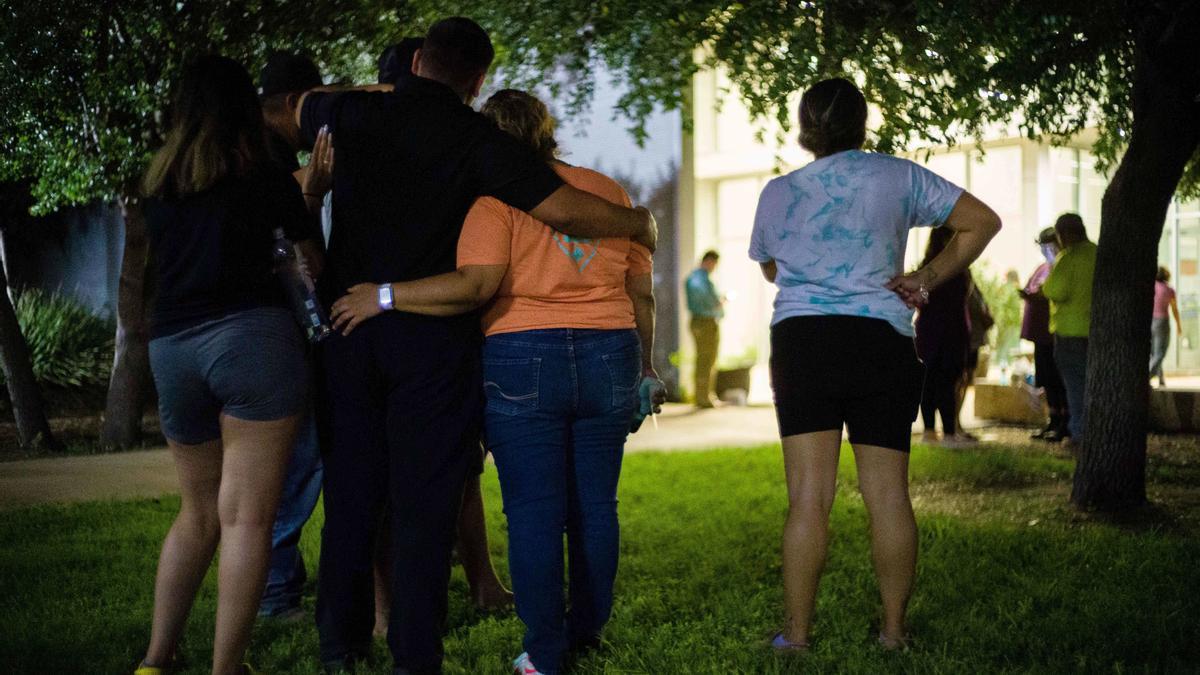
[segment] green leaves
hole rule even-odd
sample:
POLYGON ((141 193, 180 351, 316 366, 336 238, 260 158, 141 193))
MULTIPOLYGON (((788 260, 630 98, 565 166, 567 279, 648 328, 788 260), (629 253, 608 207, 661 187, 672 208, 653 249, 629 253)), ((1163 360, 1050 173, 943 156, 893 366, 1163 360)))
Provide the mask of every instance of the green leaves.
POLYGON ((300 3, 265 0, 194 2, 132 0, 110 3, 87 0, 0 0, 0 151, 0 180, 28 179, 36 200, 33 211, 43 213, 67 205, 114 198, 131 190, 153 149, 158 146, 173 77, 185 62, 201 53, 220 52, 247 64, 254 76, 271 49, 286 49, 306 52, 332 73, 358 75, 380 49, 414 21, 405 4, 355 0, 324 0, 300 3))
POLYGON ((101 318, 67 296, 30 289, 21 292, 16 301, 15 308, 21 329, 29 348, 34 374, 40 384, 69 388, 102 386, 108 381, 113 355, 114 326, 112 321, 101 318))
MULTIPOLYGON (((698 67, 722 68, 753 115, 767 128, 772 120, 789 132, 789 97, 822 78, 843 75, 859 81, 869 102, 883 111, 883 122, 870 139, 876 148, 893 153, 919 145, 968 144, 999 125, 1011 125, 1027 136, 1062 140, 1092 126, 1100 132, 1094 146, 1103 170, 1114 164, 1125 148, 1132 121, 1130 101, 1135 33, 1155 8, 1149 3, 1128 3, 1121 0, 977 0, 969 3, 938 0, 757 0, 750 2, 682 0, 591 2, 565 0, 522 2, 457 2, 453 9, 477 17, 505 47, 503 73, 523 86, 547 83, 568 90, 567 114, 588 107, 596 63, 604 63, 627 90, 618 107, 632 122, 635 136, 644 131, 643 122, 655 108, 680 109, 698 67)), ((1200 192, 1200 166, 1194 161, 1180 189, 1186 193, 1200 192)))
MULTIPOLYGON (((1030 137, 1064 138, 1091 126, 1100 129, 1094 149, 1106 167, 1123 152, 1132 121, 1130 102, 1135 32, 1156 5, 1115 0, 752 0, 609 0, 412 0, 402 3, 373 0, 216 0, 205 2, 145 0, 99 3, 88 0, 0 1, 0 179, 31 178, 39 211, 95 199, 112 199, 136 179, 161 133, 161 113, 179 65, 198 53, 217 51, 247 63, 254 74, 270 49, 308 52, 336 79, 372 80, 375 55, 403 35, 420 34, 436 18, 457 14, 473 17, 489 30, 497 47, 499 76, 507 86, 543 87, 566 101, 566 115, 589 108, 601 63, 626 90, 618 105, 636 138, 644 138, 646 120, 656 109, 683 109, 693 75, 702 67, 722 67, 752 113, 765 124, 773 119, 787 133, 790 122, 789 97, 825 76, 848 75, 860 82, 869 101, 885 114, 871 141, 882 151, 969 142, 997 125, 1011 124, 1030 137)), ((1200 192, 1200 165, 1193 161, 1182 186, 1186 193, 1200 192)))

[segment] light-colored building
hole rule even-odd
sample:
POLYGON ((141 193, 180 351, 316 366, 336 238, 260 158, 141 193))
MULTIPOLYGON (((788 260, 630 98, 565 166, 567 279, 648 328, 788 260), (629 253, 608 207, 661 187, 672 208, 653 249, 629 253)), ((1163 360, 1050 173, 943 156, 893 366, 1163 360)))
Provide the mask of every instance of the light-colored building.
MULTIPOLYGON (((723 254, 715 279, 729 298, 722 327, 721 360, 727 364, 755 357, 751 399, 769 399, 766 365, 769 352, 769 322, 775 287, 763 281, 757 265, 748 259, 747 252, 759 192, 777 174, 794 170, 813 158, 796 143, 795 123, 783 144, 776 141, 778 127, 753 120, 725 75, 718 71, 706 70, 694 77, 689 95, 694 130, 683 137, 680 180, 679 269, 686 275, 706 249, 713 248, 723 254)), ((1059 148, 1024 138, 1014 129, 996 129, 983 144, 982 150, 969 146, 925 148, 911 157, 975 194, 999 214, 1005 226, 981 258, 982 274, 1000 275, 1015 269, 1023 282, 1041 260, 1033 239, 1062 212, 1079 212, 1094 240, 1098 236, 1101 202, 1108 180, 1096 171, 1090 150, 1093 134, 1084 133, 1059 148)), ((1172 271, 1184 325, 1183 339, 1174 341, 1166 362, 1169 372, 1200 371, 1200 202, 1172 203, 1160 247, 1160 262, 1172 271)), ((929 232, 922 228, 911 235, 906 256, 906 267, 913 268, 922 254, 929 232)), ((682 383, 690 382, 690 336, 681 336, 682 383)), ((786 102, 794 122, 799 97, 786 102)))

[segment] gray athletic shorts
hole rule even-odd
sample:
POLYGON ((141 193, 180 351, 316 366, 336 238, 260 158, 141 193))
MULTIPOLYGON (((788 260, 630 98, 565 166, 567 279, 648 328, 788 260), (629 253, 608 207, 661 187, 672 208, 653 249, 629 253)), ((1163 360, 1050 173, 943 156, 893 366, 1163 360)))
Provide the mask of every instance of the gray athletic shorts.
POLYGON ((256 421, 276 420, 301 413, 307 405, 311 378, 305 343, 291 312, 283 308, 264 307, 240 311, 149 342, 149 351, 151 366, 158 393, 161 428, 165 437, 180 444, 196 444, 220 438, 220 416, 224 414, 241 420, 256 421))

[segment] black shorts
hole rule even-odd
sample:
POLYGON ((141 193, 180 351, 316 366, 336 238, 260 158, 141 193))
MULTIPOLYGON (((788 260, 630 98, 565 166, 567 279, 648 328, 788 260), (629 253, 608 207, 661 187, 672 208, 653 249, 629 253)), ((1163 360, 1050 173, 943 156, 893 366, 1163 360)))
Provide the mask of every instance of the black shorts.
POLYGON ((863 317, 841 316, 805 316, 785 319, 772 327, 770 367, 777 415, 781 437, 847 427, 851 443, 877 446, 906 452, 910 450, 912 424, 916 417, 922 392, 924 369, 917 357, 912 338, 900 334, 886 321, 863 317))

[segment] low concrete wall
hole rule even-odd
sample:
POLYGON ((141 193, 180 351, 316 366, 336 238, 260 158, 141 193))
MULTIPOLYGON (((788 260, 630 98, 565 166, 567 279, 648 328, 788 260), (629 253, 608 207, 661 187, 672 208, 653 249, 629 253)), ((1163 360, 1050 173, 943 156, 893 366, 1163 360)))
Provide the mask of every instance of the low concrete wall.
POLYGON ((1153 389, 1150 394, 1149 423, 1151 430, 1169 432, 1195 432, 1200 430, 1200 390, 1190 389, 1153 389))
MULTIPOLYGON (((1012 386, 995 383, 976 382, 975 387, 975 417, 998 422, 1034 426, 1045 424, 1046 418, 1044 398, 1039 391, 1026 386, 1012 386)), ((1200 431, 1200 389, 1153 389, 1150 394, 1149 427, 1152 432, 1183 432, 1194 433, 1200 431)))
POLYGON ((974 414, 976 418, 1006 423, 1034 426, 1045 424, 1047 417, 1044 401, 1040 391, 1026 386, 1012 386, 995 383, 975 382, 974 387, 974 414))

